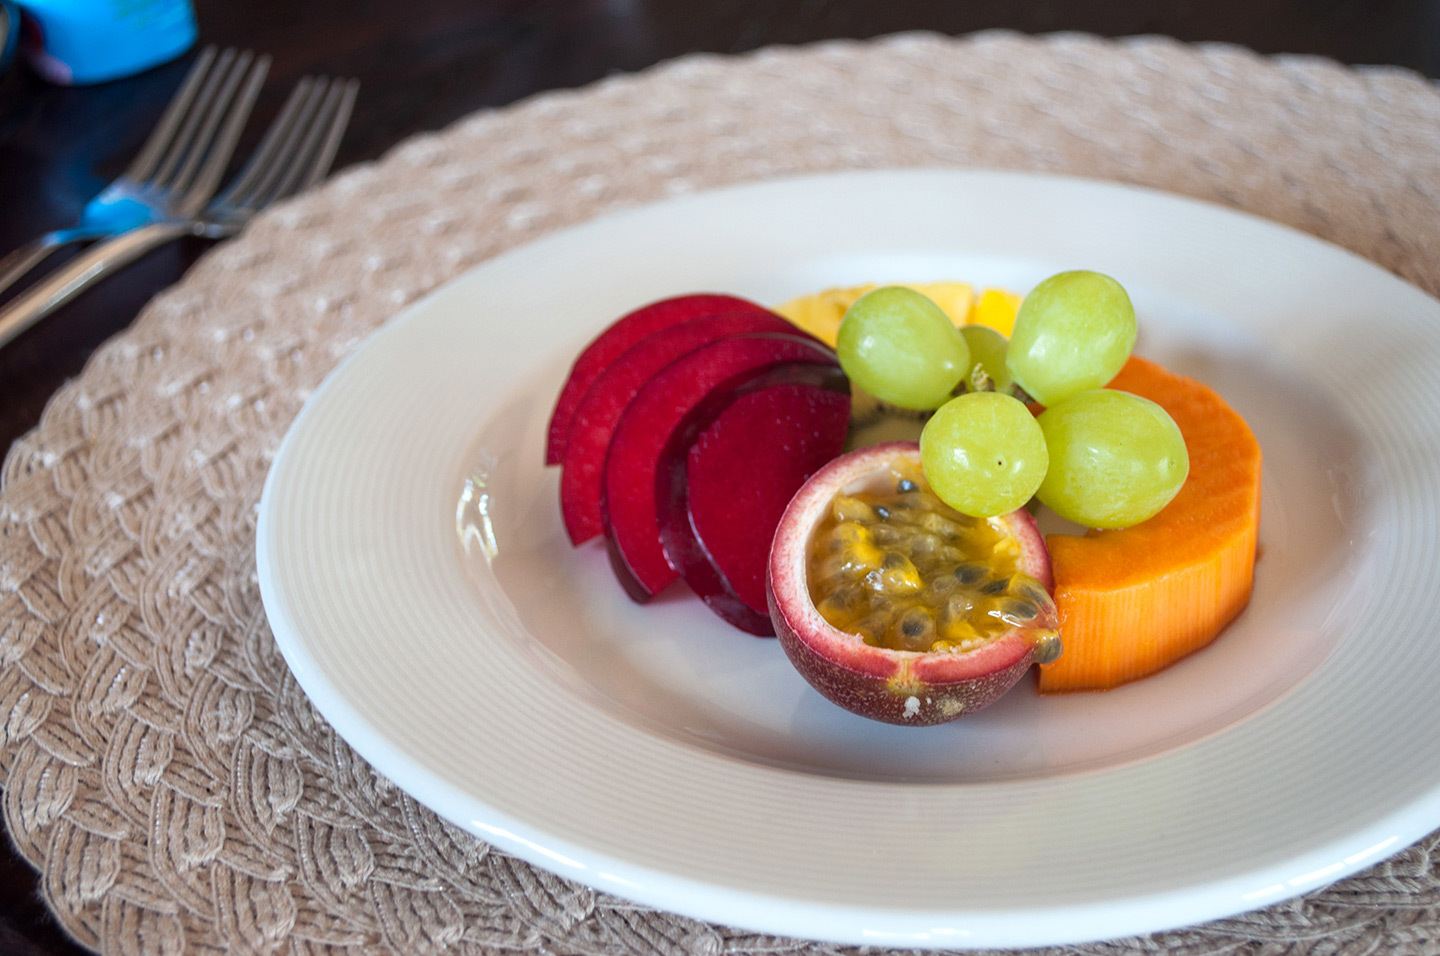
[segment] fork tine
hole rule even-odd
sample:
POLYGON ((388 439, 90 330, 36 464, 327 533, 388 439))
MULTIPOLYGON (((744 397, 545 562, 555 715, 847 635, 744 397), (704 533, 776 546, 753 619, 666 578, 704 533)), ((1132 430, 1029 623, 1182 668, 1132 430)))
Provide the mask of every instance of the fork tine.
POLYGON ((292 90, 280 112, 270 124, 256 149, 246 161, 236 179, 216 198, 216 202, 243 207, 250 203, 254 184, 268 172, 282 141, 304 106, 315 83, 313 78, 306 77, 301 79, 292 90))
MULTIPOLYGON (((257 74, 262 81, 270 63, 265 57, 257 62, 248 50, 233 67, 218 98, 207 110, 183 163, 171 180, 170 187, 178 196, 188 192, 202 168, 211 163, 217 154, 214 148, 217 135, 228 119, 238 114, 242 124, 248 115, 259 88, 253 81, 257 74)), ((227 153, 219 158, 222 169, 229 157, 227 153)), ((186 210, 179 208, 179 214, 186 215, 186 210)), ((208 196, 201 196, 201 204, 205 200, 208 196)))
MULTIPOLYGON (((169 189, 174 172, 183 160, 202 118, 212 107, 220 89, 237 57, 237 51, 228 48, 221 53, 217 62, 209 72, 202 87, 184 117, 179 131, 171 140, 157 168, 150 178, 157 187, 169 189)), ((249 54, 239 54, 245 58, 249 54)))
POLYGON ((318 154, 313 159, 309 170, 299 185, 299 192, 308 189, 314 185, 328 173, 349 122, 355 101, 358 95, 359 83, 358 79, 349 79, 344 85, 340 104, 332 116, 329 131, 318 154))
POLYGON ((313 118, 304 140, 299 149, 292 154, 285 170, 268 195, 261 197, 262 204, 268 205, 295 192, 315 162, 320 157, 323 146, 330 138, 330 132, 345 100, 348 84, 337 80, 331 80, 318 112, 313 118))
POLYGON ((158 124, 147 139, 143 147, 122 175, 136 182, 144 181, 153 171, 195 97, 216 57, 216 48, 212 45, 204 48, 197 57, 179 88, 170 101, 158 124))
POLYGON ((266 196, 270 195, 276 182, 282 175, 303 141, 307 130, 312 126, 318 109, 323 102, 328 85, 327 78, 318 78, 313 80, 307 95, 280 139, 279 144, 263 169, 258 171, 243 205, 248 208, 256 209, 263 205, 266 196))
MULTIPOLYGON (((184 195, 177 204, 176 213, 183 217, 191 217, 197 214, 214 193, 227 166, 265 79, 271 61, 268 56, 262 56, 255 63, 245 84, 230 107, 218 136, 208 148, 208 152, 184 195)), ((201 154, 197 150, 194 159, 201 154)))

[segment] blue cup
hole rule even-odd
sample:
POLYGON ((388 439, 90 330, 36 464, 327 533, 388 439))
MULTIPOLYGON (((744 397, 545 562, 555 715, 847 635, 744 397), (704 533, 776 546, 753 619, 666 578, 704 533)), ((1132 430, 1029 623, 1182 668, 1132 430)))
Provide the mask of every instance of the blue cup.
POLYGON ((103 82, 137 73, 181 55, 194 44, 198 32, 190 0, 17 0, 26 17, 23 49, 32 66, 46 79, 61 85, 81 85, 103 82))

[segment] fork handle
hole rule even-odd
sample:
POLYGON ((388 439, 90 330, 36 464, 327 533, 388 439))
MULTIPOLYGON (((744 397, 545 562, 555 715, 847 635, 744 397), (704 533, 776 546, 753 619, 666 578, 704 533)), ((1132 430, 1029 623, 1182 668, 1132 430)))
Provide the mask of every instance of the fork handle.
POLYGON ((55 250, 65 245, 90 237, 77 229, 51 231, 13 250, 0 260, 0 293, 2 293, 46 258, 55 250))
POLYGON ((94 245, 57 271, 47 276, 0 309, 0 347, 37 321, 99 280, 154 248, 189 232, 189 223, 163 221, 146 225, 94 245))
POLYGON ((51 231, 15 249, 0 259, 0 295, 21 278, 30 272, 56 250, 73 243, 102 238, 114 231, 79 225, 51 231))

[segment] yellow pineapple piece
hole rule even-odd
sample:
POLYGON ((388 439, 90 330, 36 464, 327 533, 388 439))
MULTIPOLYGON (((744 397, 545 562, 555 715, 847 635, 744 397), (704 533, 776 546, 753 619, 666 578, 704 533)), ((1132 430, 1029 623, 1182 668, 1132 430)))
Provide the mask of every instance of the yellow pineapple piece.
POLYGON ((969 323, 984 325, 994 329, 1008 338, 1011 336, 1022 297, 1014 293, 1001 289, 987 288, 980 294, 973 310, 968 319, 969 323))
MULTIPOLYGON (((834 347, 840 323, 849 307, 861 296, 877 288, 874 283, 851 287, 830 289, 794 299, 777 307, 776 311, 790 322, 834 347)), ((957 326, 966 324, 976 303, 973 287, 965 282, 902 283, 934 301, 957 326)))
POLYGON ((913 285, 909 287, 925 295, 941 308, 956 326, 966 325, 976 302, 974 287, 967 283, 946 281, 913 285))
POLYGON ((874 283, 855 287, 830 289, 796 298, 775 308, 776 312, 793 324, 831 346, 835 346, 840 322, 851 304, 861 296, 875 288, 874 283))

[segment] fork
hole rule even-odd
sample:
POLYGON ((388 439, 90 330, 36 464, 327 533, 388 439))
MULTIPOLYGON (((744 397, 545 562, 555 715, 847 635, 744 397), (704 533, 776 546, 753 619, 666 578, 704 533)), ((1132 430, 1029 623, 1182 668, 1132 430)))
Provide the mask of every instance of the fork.
POLYGON ((187 234, 211 238, 225 238, 238 232, 257 212, 318 182, 328 171, 349 120, 358 87, 356 80, 307 78, 300 81, 233 182, 201 210, 185 215, 159 219, 98 243, 0 309, 0 346, 96 281, 161 244, 187 234))
POLYGON ((0 258, 0 293, 36 266, 55 250, 72 243, 111 236, 162 218, 192 214, 213 194, 268 71, 270 58, 227 49, 218 54, 213 46, 204 48, 141 150, 122 175, 86 204, 76 225, 46 234, 0 258))

